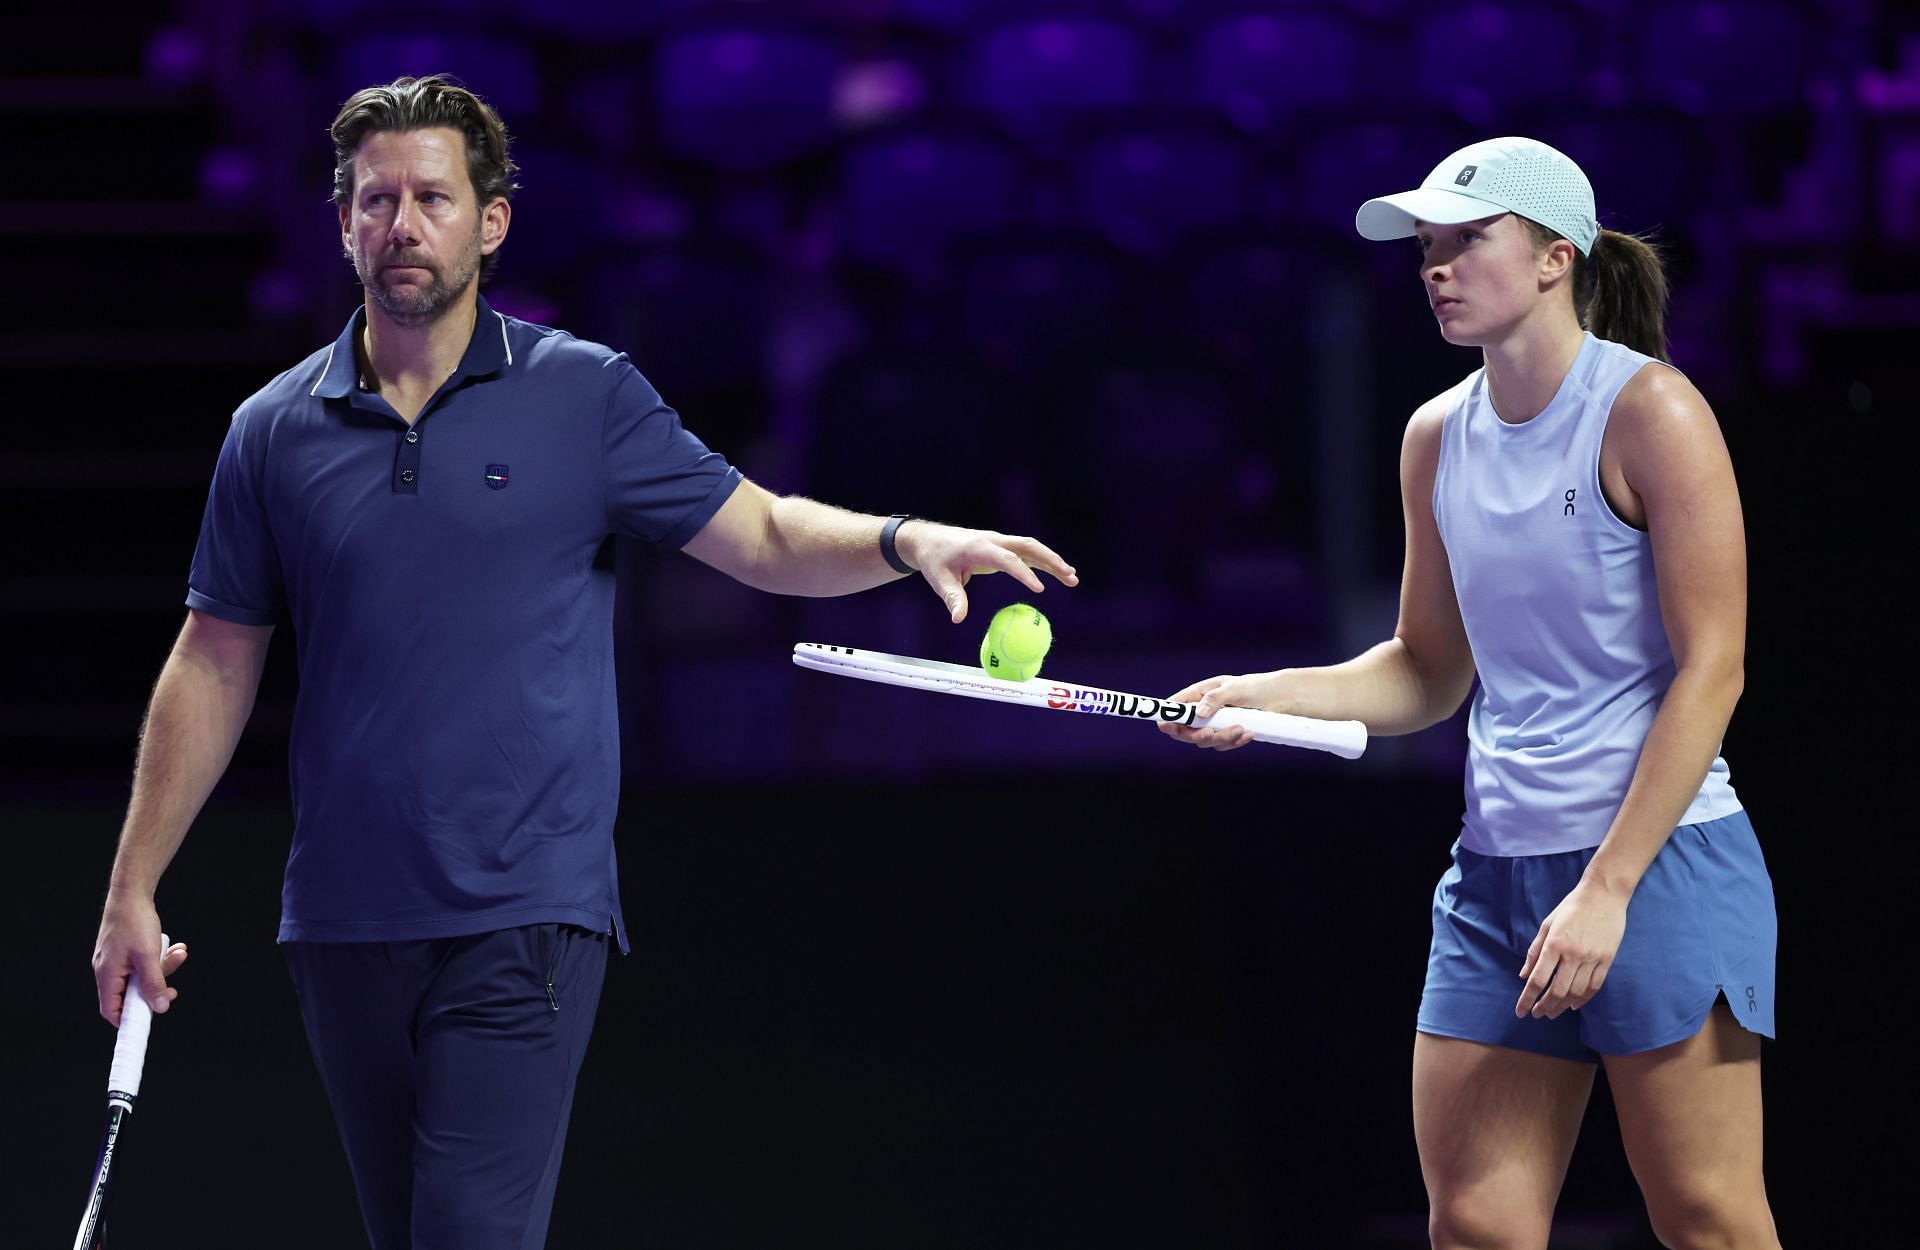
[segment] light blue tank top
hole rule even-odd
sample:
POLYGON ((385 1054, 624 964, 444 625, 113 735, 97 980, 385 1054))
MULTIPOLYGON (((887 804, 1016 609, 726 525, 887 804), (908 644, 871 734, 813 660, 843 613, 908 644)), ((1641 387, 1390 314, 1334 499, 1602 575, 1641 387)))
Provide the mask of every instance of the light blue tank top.
MULTIPOLYGON (((1491 405, 1482 368, 1449 392, 1432 504, 1480 682, 1469 713, 1462 846, 1478 853, 1503 856, 1547 855, 1601 844, 1628 788, 1655 714, 1676 670, 1661 616, 1650 539, 1616 516, 1600 489, 1598 456, 1613 402, 1626 383, 1652 358, 1589 333, 1556 395, 1540 414, 1520 424, 1503 423, 1491 405)), ((1680 823, 1711 821, 1739 810, 1726 763, 1718 755, 1680 823)))

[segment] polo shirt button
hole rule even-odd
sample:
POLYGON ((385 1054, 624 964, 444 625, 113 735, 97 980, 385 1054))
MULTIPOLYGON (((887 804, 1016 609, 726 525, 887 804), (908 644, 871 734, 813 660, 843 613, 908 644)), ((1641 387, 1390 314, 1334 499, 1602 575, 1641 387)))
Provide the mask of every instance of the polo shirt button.
POLYGON ((400 475, 402 482, 406 483, 410 483, 414 481, 416 476, 415 471, 411 469, 404 469, 400 475))
POLYGON ((419 442, 419 434, 417 430, 410 430, 406 431, 405 441, 411 444, 419 442))

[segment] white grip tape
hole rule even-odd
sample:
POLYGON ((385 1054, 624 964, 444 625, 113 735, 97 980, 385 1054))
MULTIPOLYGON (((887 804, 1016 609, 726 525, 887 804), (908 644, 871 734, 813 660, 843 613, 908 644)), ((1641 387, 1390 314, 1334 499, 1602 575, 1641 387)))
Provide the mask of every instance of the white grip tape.
POLYGON ((1328 721, 1257 710, 1225 707, 1205 719, 1197 718, 1192 722, 1195 727, 1222 728, 1240 726, 1249 729, 1257 740, 1267 743, 1324 750, 1346 759, 1360 758, 1366 748, 1369 737, 1364 723, 1357 721, 1328 721))
MULTIPOLYGON (((138 1094, 143 1072, 145 1056, 152 1020, 152 1007, 144 995, 144 987, 136 971, 130 975, 122 1006, 122 1013, 108 1079, 109 1094, 124 1094, 130 1098, 138 1094)), ((163 955, 169 944, 166 934, 161 935, 161 950, 163 955)))

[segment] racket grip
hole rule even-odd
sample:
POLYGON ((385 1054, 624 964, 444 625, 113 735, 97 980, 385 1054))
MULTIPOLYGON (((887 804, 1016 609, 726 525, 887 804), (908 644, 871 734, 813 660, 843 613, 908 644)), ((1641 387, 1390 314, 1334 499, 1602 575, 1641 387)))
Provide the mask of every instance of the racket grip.
MULTIPOLYGON (((122 1013, 110 1068, 108 1083, 109 1095, 124 1095, 130 1100, 138 1094, 143 1073, 145 1056, 152 1019, 152 1008, 145 996, 139 973, 135 972, 130 975, 122 1006, 122 1013)), ((161 936, 161 950, 163 954, 170 943, 164 932, 161 936)))
POLYGON ((1358 758, 1364 753, 1369 738, 1365 724, 1356 720, 1330 721, 1244 708, 1227 707, 1202 720, 1197 719, 1192 723, 1197 727, 1221 728, 1239 726, 1249 729, 1259 742, 1326 751, 1346 759, 1358 758))

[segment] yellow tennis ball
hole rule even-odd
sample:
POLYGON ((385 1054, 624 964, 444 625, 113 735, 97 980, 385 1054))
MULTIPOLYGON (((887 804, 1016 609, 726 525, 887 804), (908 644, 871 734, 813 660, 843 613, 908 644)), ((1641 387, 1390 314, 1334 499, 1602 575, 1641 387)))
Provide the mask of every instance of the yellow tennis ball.
POLYGON ((1040 612, 1029 604, 1017 603, 1004 607, 995 614, 981 643, 980 660, 982 667, 989 675, 1011 681, 1024 681, 1036 676, 1052 642, 1051 625, 1040 612))

